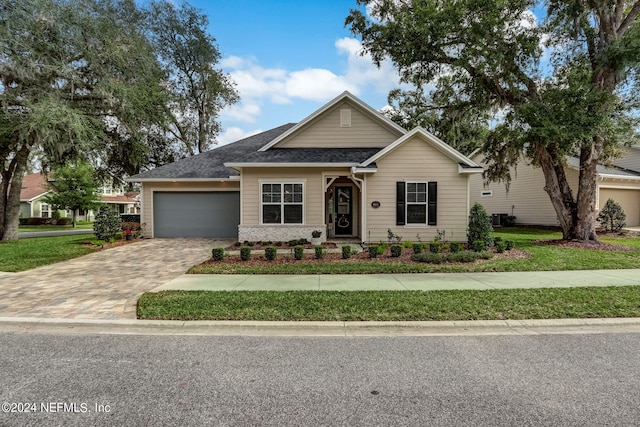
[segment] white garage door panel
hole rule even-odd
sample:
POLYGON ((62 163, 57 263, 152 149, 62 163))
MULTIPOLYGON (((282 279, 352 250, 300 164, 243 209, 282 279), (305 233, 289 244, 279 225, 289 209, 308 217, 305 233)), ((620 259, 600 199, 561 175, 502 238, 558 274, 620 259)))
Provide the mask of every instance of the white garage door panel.
POLYGON ((237 237, 237 229, 240 219, 239 208, 240 204, 239 192, 155 192, 153 197, 154 237, 226 237, 233 238, 237 237))

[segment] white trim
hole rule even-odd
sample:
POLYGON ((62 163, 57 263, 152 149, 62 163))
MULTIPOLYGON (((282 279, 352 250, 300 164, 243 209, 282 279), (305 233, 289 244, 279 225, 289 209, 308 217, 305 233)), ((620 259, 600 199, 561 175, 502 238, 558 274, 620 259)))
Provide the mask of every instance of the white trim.
POLYGON ((358 163, 353 162, 349 163, 314 163, 310 162, 290 163, 238 163, 230 162, 228 163, 224 163, 225 167, 233 168, 242 167, 280 167, 278 168, 287 167, 353 167, 358 166, 358 163))
POLYGON ((401 134, 405 134, 407 131, 394 122, 389 119, 347 91, 346 91, 341 94, 304 119, 288 130, 258 150, 259 151, 265 151, 281 142, 304 127, 310 122, 338 104, 347 99, 363 109, 384 126, 392 129, 401 134))
POLYGON ((136 179, 126 178, 125 181, 130 182, 185 182, 219 182, 236 181, 240 178, 239 177, 219 178, 148 178, 136 179))
MULTIPOLYGON (((270 178, 266 179, 258 179, 259 217, 259 226, 301 226, 306 225, 307 190, 307 180, 303 178, 270 178), (284 197, 282 197, 280 204, 282 208, 282 217, 280 223, 263 223, 263 208, 262 185, 265 184, 279 184, 283 186, 286 184, 301 184, 303 188, 302 193, 303 198, 302 203, 302 223, 284 223, 284 197)), ((290 203, 296 205, 299 203, 290 203)))
POLYGON ((598 176, 602 179, 613 179, 625 181, 640 181, 640 176, 619 175, 611 174, 598 174, 598 176))
POLYGON ((464 168, 460 165, 458 165, 458 173, 461 174, 471 174, 482 173, 485 169, 482 167, 464 168))
MULTIPOLYGON (((405 202, 405 212, 404 225, 409 227, 416 226, 420 226, 420 227, 429 225, 429 190, 429 182, 435 182, 433 181, 423 181, 405 180, 405 196, 404 194, 405 202), (425 223, 408 223, 408 208, 409 204, 413 205, 417 205, 424 206, 425 210, 425 223), (408 186, 410 184, 424 184, 425 188, 425 202, 409 202, 408 199, 408 193, 409 195, 408 186)), ((417 190, 415 193, 418 194, 417 190)))
POLYGON ((377 172, 377 168, 368 168, 370 167, 365 168, 353 167, 351 168, 351 172, 352 174, 356 174, 360 173, 362 174, 375 173, 377 172))
POLYGON ((394 142, 363 162, 360 166, 364 167, 369 165, 397 148, 415 136, 420 136, 440 151, 452 159, 466 164, 475 168, 479 168, 480 173, 482 171, 482 167, 471 160, 436 137, 432 134, 421 127, 417 127, 410 131, 394 142))
POLYGON ((631 190, 640 191, 640 187, 638 186, 634 186, 618 184, 601 184, 597 187, 600 189, 612 189, 631 190))

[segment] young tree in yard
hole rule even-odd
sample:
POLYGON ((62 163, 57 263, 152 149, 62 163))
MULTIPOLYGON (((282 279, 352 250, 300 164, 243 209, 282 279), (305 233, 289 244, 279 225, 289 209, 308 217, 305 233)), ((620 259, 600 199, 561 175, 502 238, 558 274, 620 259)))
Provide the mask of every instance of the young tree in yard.
POLYGON ((545 189, 557 214, 565 239, 596 240, 596 218, 597 164, 616 156, 620 143, 629 143, 635 136, 640 64, 640 0, 551 0, 546 2, 529 0, 358 0, 358 4, 366 7, 371 19, 360 10, 352 10, 346 21, 352 32, 362 38, 364 52, 369 53, 377 65, 388 56, 398 69, 404 82, 419 88, 433 86, 432 99, 449 99, 448 112, 471 107, 494 115, 494 124, 482 149, 488 164, 485 179, 510 182, 510 167, 524 160, 542 169, 545 179, 545 189), (570 187, 566 171, 566 156, 576 155, 581 163, 577 188, 570 187), (547 11, 544 23, 538 23, 533 11, 547 11))
POLYGON ((45 198, 46 202, 52 205, 56 210, 67 209, 73 211, 72 225, 75 229, 77 215, 77 211, 81 209, 85 210, 94 209, 98 206, 100 198, 97 191, 97 185, 95 181, 93 167, 87 162, 78 161, 77 163, 59 167, 53 172, 52 176, 55 180, 52 186, 53 192, 48 194, 45 198))
POLYGON ((207 33, 208 20, 206 16, 187 4, 177 7, 171 1, 152 2, 148 20, 151 31, 151 39, 168 75, 167 85, 170 95, 171 124, 166 128, 169 138, 178 141, 189 156, 208 150, 221 128, 218 119, 219 112, 226 106, 236 103, 239 99, 238 94, 229 76, 216 67, 221 57, 214 38, 207 33))

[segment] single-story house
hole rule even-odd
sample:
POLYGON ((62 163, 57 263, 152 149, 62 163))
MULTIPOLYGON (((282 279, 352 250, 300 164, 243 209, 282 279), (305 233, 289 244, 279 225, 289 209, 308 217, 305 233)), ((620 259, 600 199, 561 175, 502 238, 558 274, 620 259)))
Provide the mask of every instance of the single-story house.
MULTIPOLYGON (((46 176, 39 172, 38 173, 26 174, 23 179, 20 197, 20 218, 27 218, 33 217, 44 218, 49 218, 53 216, 52 209, 50 205, 45 202, 44 197, 51 191, 50 186, 51 181, 48 181, 46 176)), ((98 188, 100 194, 101 202, 106 204, 121 213, 140 213, 139 192, 124 192, 123 187, 114 187, 110 185, 105 185, 98 188)), ((92 220, 96 217, 92 210, 80 210, 77 216, 77 220, 92 220)), ((59 212, 61 217, 72 217, 72 211, 60 210, 59 212)))
MULTIPOLYGON (((503 183, 492 183, 485 185, 481 175, 474 175, 471 179, 471 201, 481 203, 489 213, 494 215, 494 224, 498 225, 505 214, 515 216, 517 224, 558 226, 559 222, 548 195, 544 190, 545 182, 542 170, 524 162, 511 169, 512 181, 508 192, 503 183)), ((624 156, 614 160, 608 165, 599 165, 597 169, 598 175, 596 203, 601 209, 610 197, 620 204, 626 215, 627 226, 632 227, 640 226, 640 147, 626 147, 624 156)), ((567 161, 567 177, 574 192, 578 188, 579 168, 579 158, 569 157, 567 161)), ((480 164, 484 165, 482 157, 480 153, 470 157, 480 164)))
POLYGON ((286 241, 310 237, 314 230, 322 231, 322 239, 342 237, 364 241, 387 241, 389 231, 408 240, 431 240, 442 230, 448 239, 465 241, 470 203, 470 176, 481 173, 483 168, 425 130, 418 127, 408 132, 348 92, 344 92, 297 124, 288 124, 131 177, 129 181, 142 183, 142 222, 146 224, 146 237, 229 237, 244 241, 286 241))

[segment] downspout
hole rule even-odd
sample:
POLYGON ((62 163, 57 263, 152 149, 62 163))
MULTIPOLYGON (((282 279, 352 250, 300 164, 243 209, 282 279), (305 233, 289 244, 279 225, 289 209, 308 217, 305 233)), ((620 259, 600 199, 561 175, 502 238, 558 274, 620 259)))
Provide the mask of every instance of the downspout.
POLYGON ((360 220, 361 235, 360 237, 362 241, 364 241, 366 226, 366 202, 365 204, 366 196, 366 180, 362 179, 355 176, 355 167, 351 167, 351 179, 360 183, 361 191, 361 222, 360 220))

